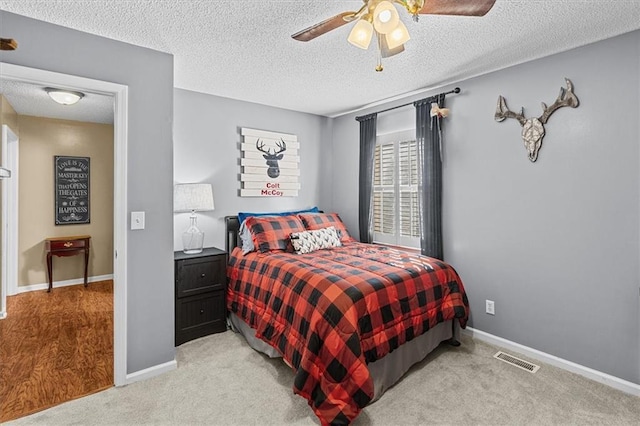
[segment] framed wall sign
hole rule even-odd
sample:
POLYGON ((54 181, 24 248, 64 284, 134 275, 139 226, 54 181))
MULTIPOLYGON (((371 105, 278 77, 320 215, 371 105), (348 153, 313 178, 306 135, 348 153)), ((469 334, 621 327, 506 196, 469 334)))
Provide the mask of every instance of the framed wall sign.
POLYGON ((300 158, 298 153, 299 145, 296 135, 245 128, 241 128, 241 135, 243 139, 241 145, 241 183, 240 196, 245 197, 296 197, 300 188, 299 178, 300 174, 299 166, 300 158))
POLYGON ((54 156, 55 180, 55 225, 80 224, 85 224, 90 223, 90 157, 54 156))

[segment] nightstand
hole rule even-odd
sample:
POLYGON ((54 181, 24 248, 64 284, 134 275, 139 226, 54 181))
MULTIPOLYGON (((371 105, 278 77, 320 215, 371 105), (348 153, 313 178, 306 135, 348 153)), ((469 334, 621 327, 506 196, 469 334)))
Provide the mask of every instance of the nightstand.
POLYGON ((199 254, 186 254, 181 251, 174 252, 175 270, 175 345, 178 346, 188 341, 207 335, 226 331, 226 275, 227 255, 225 251, 215 248, 206 248, 199 254))

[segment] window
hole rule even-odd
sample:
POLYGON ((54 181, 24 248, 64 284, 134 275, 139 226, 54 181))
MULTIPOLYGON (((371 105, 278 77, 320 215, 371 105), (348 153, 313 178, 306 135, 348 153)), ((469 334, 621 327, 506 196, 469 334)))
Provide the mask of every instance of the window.
POLYGON ((419 179, 415 135, 414 130, 405 132, 395 133, 378 137, 374 155, 373 198, 373 228, 374 242, 416 248, 420 247, 418 184, 419 179))

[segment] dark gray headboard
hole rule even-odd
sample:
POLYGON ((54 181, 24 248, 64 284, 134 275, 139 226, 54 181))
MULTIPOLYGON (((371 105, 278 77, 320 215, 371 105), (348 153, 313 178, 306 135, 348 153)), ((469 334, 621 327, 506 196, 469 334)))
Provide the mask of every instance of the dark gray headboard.
POLYGON ((239 227, 240 225, 237 216, 226 216, 225 219, 226 236, 225 241, 225 249, 227 253, 231 253, 232 249, 236 247, 241 247, 241 242, 239 236, 239 227))

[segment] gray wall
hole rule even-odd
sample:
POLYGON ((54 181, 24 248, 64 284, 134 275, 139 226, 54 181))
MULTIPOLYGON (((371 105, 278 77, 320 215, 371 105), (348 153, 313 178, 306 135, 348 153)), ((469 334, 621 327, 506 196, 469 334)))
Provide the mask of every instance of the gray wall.
MULTIPOLYGON (((175 88, 174 95, 174 179, 176 183, 201 182, 211 183, 213 187, 215 211, 198 213, 198 225, 205 234, 205 247, 212 246, 224 248, 224 216, 236 214, 240 211, 282 211, 317 206, 324 208, 328 205, 332 164, 323 160, 330 146, 330 122, 328 118, 200 93, 175 88), (240 130, 243 127, 297 135, 300 146, 300 178, 301 188, 298 197, 239 197, 240 151, 240 130)), ((189 213, 175 214, 174 231, 174 250, 183 250, 181 235, 189 224, 189 213)))
POLYGON ((19 50, 0 53, 0 61, 35 68, 123 84, 129 86, 128 157, 128 207, 130 211, 146 210, 146 231, 128 231, 128 266, 127 371, 131 373, 173 360, 175 355, 174 340, 173 297, 172 181, 173 177, 172 130, 173 86, 173 56, 1 11, 2 33, 19 41, 19 50))
MULTIPOLYGON (((444 207, 445 258, 459 271, 468 290, 472 312, 471 327, 636 383, 640 383, 640 315, 639 311, 640 243, 640 32, 636 31, 619 37, 458 83, 463 93, 446 97, 452 114, 445 120, 444 207), (540 102, 553 103, 566 76, 572 80, 581 103, 577 109, 564 108, 554 112, 546 126, 547 133, 537 163, 529 162, 520 137, 521 127, 513 118, 500 123, 493 120, 498 95, 503 95, 514 112, 524 105, 527 116, 540 116, 540 102), (495 300, 496 316, 484 314, 485 299, 495 300)), ((351 115, 334 120, 332 158, 334 169, 332 206, 341 212, 350 229, 357 229, 357 184, 348 172, 358 166, 358 124, 351 115)), ((413 126, 414 115, 412 106, 379 116, 383 132, 413 126)))

